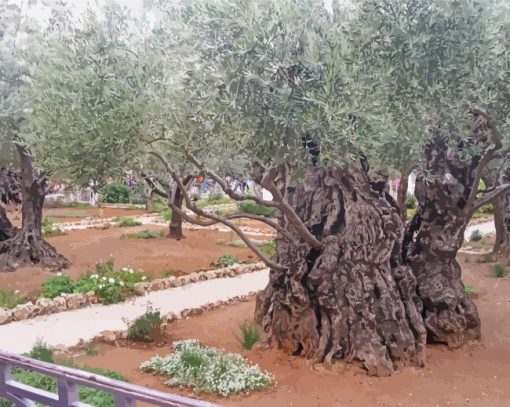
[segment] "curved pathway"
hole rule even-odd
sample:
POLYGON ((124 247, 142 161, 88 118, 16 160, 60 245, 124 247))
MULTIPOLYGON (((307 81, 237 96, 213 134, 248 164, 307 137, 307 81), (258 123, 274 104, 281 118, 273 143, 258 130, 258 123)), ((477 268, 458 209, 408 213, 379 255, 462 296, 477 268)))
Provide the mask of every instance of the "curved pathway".
POLYGON ((132 320, 144 313, 149 305, 160 310, 163 315, 173 312, 177 313, 187 308, 195 308, 210 303, 223 300, 261 290, 267 285, 269 273, 268 268, 260 271, 241 275, 231 278, 223 278, 198 282, 186 286, 151 292, 145 295, 123 303, 105 306, 101 305, 39 317, 23 321, 19 321, 0 326, 0 349, 15 353, 27 353, 39 339, 51 346, 71 346, 78 343, 80 339, 89 340, 101 332, 107 330, 122 330, 126 329, 125 319, 132 320))

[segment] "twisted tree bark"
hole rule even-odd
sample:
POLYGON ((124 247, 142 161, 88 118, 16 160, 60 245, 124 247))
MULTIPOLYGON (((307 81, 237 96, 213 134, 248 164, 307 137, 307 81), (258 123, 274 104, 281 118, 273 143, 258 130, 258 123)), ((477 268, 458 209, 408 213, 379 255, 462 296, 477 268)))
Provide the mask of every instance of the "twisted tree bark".
POLYGON ((269 342, 291 353, 329 364, 335 359, 361 362, 371 375, 389 375, 408 363, 424 365, 426 332, 420 312, 421 303, 416 295, 416 282, 410 268, 401 264, 400 257, 403 224, 395 203, 390 201, 385 191, 373 189, 365 172, 358 169, 317 168, 311 167, 302 186, 292 186, 281 173, 278 185, 282 195, 308 229, 322 243, 319 251, 297 236, 298 244, 282 238, 277 239, 275 260, 287 269, 271 269, 269 285, 258 295, 255 318, 262 326, 269 342))
POLYGON ((0 271, 12 271, 24 265, 31 265, 35 264, 57 270, 64 268, 69 265, 69 261, 62 256, 47 242, 42 238, 42 213, 47 179, 44 175, 38 177, 33 165, 33 160, 24 147, 18 145, 17 147, 20 158, 21 172, 21 179, 20 183, 22 210, 22 227, 16 231, 12 237, 0 243, 0 271))
POLYGON ((467 207, 475 173, 481 161, 479 157, 464 161, 454 154, 450 155, 444 141, 438 138, 426 148, 426 168, 430 177, 426 179, 422 173, 416 180, 415 195, 419 204, 416 214, 407 227, 403 247, 403 257, 416 276, 418 293, 423 303, 422 313, 430 342, 444 343, 451 347, 458 347, 468 341, 479 339, 481 335, 480 319, 475 305, 465 292, 461 277, 461 269, 455 257, 462 244, 465 230, 470 218, 470 211, 467 207))

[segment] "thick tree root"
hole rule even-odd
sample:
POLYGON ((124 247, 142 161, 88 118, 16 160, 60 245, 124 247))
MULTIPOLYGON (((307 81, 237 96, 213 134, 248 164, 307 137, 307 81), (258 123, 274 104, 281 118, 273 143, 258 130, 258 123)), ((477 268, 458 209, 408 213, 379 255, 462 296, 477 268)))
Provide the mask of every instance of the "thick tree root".
POLYGON ((70 262, 63 256, 57 253, 56 249, 42 238, 38 233, 29 230, 19 229, 12 238, 0 243, 0 272, 4 272, 15 271, 18 267, 36 265, 54 270, 60 270, 69 266, 70 262))
POLYGON ((323 247, 320 253, 313 250, 306 244, 292 245, 283 240, 277 240, 276 260, 289 268, 285 271, 271 270, 269 286, 258 296, 255 318, 262 326, 269 342, 290 353, 330 364, 337 358, 349 362, 360 361, 371 375, 388 375, 411 363, 421 366, 425 360, 426 330, 419 310, 420 302, 416 295, 416 282, 410 268, 394 263, 392 256, 402 237, 403 227, 398 211, 382 196, 372 191, 364 173, 325 169, 312 169, 303 187, 286 188, 286 197, 309 229, 319 236, 323 247))

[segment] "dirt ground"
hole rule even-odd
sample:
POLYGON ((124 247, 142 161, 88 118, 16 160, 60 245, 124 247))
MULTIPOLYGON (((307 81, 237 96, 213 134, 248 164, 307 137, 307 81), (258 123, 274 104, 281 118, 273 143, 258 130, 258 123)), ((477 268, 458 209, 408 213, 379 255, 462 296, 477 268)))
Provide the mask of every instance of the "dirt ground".
MULTIPOLYGON (((211 267, 211 263, 215 261, 222 255, 232 255, 241 260, 255 260, 254 254, 247 248, 228 247, 218 243, 239 238, 234 235, 213 230, 184 231, 185 239, 178 241, 166 238, 156 239, 121 239, 122 235, 126 233, 133 233, 144 229, 155 230, 167 230, 162 227, 145 225, 136 227, 101 229, 90 229, 71 231, 66 235, 47 238, 48 242, 56 247, 57 251, 68 258, 72 263, 70 268, 64 272, 72 278, 77 278, 88 268, 92 268, 98 261, 106 260, 113 255, 117 267, 131 266, 137 269, 141 268, 147 273, 157 278, 169 270, 174 270, 176 275, 188 273, 211 267)), ((8 273, 2 273, 0 280, 0 289, 19 290, 23 293, 32 293, 40 289, 41 284, 55 273, 38 268, 21 268, 14 272, 8 273)))
MULTIPOLYGON (((463 406, 494 407, 510 405, 510 294, 510 278, 496 279, 491 273, 491 264, 475 264, 475 256, 462 255, 460 259, 463 266, 465 283, 473 286, 476 291, 476 303, 482 320, 483 340, 454 351, 439 345, 429 346, 427 352, 427 365, 424 369, 410 367, 395 375, 383 378, 368 377, 361 368, 337 362, 331 371, 320 367, 312 368, 308 362, 300 358, 287 356, 276 350, 264 350, 242 351, 237 338, 239 326, 244 320, 253 318, 254 301, 225 307, 170 325, 167 332, 171 340, 197 338, 205 344, 244 354, 250 360, 276 376, 277 384, 273 389, 241 396, 234 396, 227 399, 204 394, 198 397, 227 406, 293 406, 297 407, 364 406, 408 407, 463 406)), ((164 355, 169 349, 159 348, 145 350, 100 346, 100 355, 93 357, 83 357, 79 362, 94 366, 114 369, 124 373, 130 382, 165 391, 174 392, 189 396, 193 394, 188 390, 171 389, 164 385, 164 378, 138 372, 137 366, 157 353, 164 355)))

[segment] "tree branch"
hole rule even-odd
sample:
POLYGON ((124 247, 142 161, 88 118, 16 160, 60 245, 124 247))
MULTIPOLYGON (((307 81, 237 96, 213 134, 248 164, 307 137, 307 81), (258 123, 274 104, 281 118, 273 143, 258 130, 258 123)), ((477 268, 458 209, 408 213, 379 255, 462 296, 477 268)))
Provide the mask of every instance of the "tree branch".
POLYGON ((510 191, 510 182, 502 185, 489 189, 491 190, 486 190, 484 194, 480 197, 475 200, 470 211, 470 215, 473 215, 479 208, 488 203, 492 202, 500 196, 505 193, 510 191))
MULTIPOLYGON (((183 195, 187 208, 191 210, 196 214, 203 217, 214 220, 225 225, 237 233, 243 242, 269 267, 278 270, 284 271, 287 268, 267 258, 263 252, 253 243, 239 227, 228 220, 222 217, 208 213, 197 207, 191 200, 183 183, 170 164, 161 154, 155 151, 148 152, 157 158, 161 161, 172 177, 183 195)), ((191 223, 199 224, 197 220, 193 219, 178 208, 171 202, 170 204, 173 210, 175 210, 182 215, 185 220, 191 223)))

